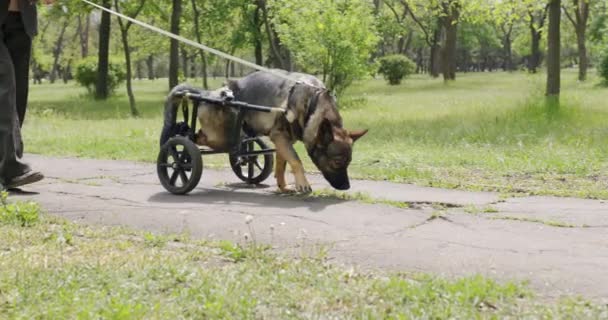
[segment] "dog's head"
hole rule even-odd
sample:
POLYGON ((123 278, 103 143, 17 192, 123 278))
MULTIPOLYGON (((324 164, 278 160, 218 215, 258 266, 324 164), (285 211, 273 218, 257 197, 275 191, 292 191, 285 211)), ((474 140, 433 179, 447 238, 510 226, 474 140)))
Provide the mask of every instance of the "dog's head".
POLYGON ((325 178, 335 189, 342 190, 346 190, 350 188, 350 183, 347 169, 352 159, 353 144, 360 138, 366 134, 368 130, 362 130, 350 131, 342 128, 341 122, 335 123, 325 117, 321 122, 314 142, 306 144, 308 153, 313 162, 322 173, 325 178))

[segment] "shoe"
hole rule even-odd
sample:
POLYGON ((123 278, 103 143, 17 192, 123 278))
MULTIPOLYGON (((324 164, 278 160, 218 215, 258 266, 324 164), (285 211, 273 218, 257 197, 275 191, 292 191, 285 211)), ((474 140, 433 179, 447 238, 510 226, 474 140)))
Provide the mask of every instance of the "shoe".
POLYGON ((6 189, 12 189, 17 188, 21 186, 33 183, 40 181, 44 179, 44 175, 40 172, 30 171, 30 172, 23 174, 12 179, 5 185, 6 189))

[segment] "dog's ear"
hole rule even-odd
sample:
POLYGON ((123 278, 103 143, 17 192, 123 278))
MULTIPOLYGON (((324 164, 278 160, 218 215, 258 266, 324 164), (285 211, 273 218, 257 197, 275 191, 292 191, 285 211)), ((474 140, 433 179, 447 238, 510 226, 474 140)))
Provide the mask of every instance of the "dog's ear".
POLYGON ((364 129, 366 130, 360 130, 350 131, 349 134, 350 137, 353 141, 353 143, 357 141, 357 140, 365 135, 368 131, 368 129, 364 129))
POLYGON ((224 82, 224 86, 225 86, 229 89, 234 93, 238 92, 239 90, 238 80, 229 79, 224 82))
POLYGON ((318 134, 317 132, 318 142, 322 145, 329 145, 334 139, 333 127, 331 123, 328 119, 324 119, 319 127, 318 134))

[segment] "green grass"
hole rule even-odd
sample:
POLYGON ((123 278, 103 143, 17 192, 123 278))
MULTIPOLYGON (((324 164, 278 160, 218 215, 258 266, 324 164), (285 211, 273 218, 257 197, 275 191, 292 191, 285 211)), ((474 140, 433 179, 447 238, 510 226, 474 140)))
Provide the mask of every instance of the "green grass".
MULTIPOLYGON (((607 308, 580 299, 568 298, 549 302, 538 299, 523 283, 500 283, 478 276, 450 280, 421 274, 387 274, 350 270, 328 264, 322 254, 288 259, 272 253, 250 241, 238 243, 193 241, 186 235, 162 235, 138 232, 122 228, 89 226, 72 223, 42 214, 35 210, 37 219, 26 225, 0 218, 0 319, 289 319, 331 318, 384 319, 469 319, 540 318, 596 319, 606 315, 607 308)), ((0 214, 6 210, 7 203, 0 206, 0 214)), ((25 204, 11 204, 21 208, 25 204)))
MULTIPOLYGON (((370 132, 356 146, 350 174, 355 177, 472 190, 489 190, 507 193, 536 194, 608 199, 608 106, 605 102, 608 90, 597 86, 597 77, 583 84, 576 82, 576 72, 566 69, 563 75, 562 106, 558 113, 547 114, 542 95, 544 76, 519 73, 488 73, 460 74, 456 82, 446 85, 441 80, 419 75, 407 80, 400 86, 389 86, 382 80, 370 80, 359 82, 349 89, 342 100, 344 122, 348 128, 369 128, 370 132)), ((34 86, 31 91, 30 115, 26 124, 26 149, 30 152, 54 155, 146 161, 155 162, 158 148, 157 143, 162 123, 162 102, 167 90, 166 80, 152 81, 135 81, 135 92, 142 118, 134 119, 128 117, 128 101, 123 93, 106 102, 94 102, 84 96, 84 89, 62 84, 34 86)), ((206 158, 206 165, 227 166, 226 156, 206 158)), ((299 145, 299 149, 310 171, 314 168, 299 145)))

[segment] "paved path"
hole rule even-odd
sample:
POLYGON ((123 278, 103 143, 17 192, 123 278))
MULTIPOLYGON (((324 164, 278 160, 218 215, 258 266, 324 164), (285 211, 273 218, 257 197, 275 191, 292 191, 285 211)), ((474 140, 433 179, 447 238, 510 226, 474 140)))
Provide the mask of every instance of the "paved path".
MULTIPOLYGON (((78 221, 111 225, 123 225, 160 232, 188 232, 195 237, 242 241, 243 234, 250 231, 244 221, 247 215, 254 216, 253 227, 257 241, 269 243, 281 250, 297 254, 312 250, 317 244, 328 245, 330 257, 337 263, 389 270, 430 272, 446 276, 458 276, 479 273, 502 280, 527 280, 548 299, 567 294, 580 294, 586 297, 601 300, 608 298, 608 203, 603 201, 545 197, 514 198, 501 201, 498 194, 437 189, 382 182, 354 181, 350 192, 363 192, 375 198, 412 203, 412 209, 403 209, 381 204, 366 204, 350 201, 280 196, 275 193, 274 181, 270 187, 253 189, 242 186, 231 172, 205 170, 199 187, 186 197, 167 194, 158 181, 154 165, 120 161, 107 161, 52 158, 30 155, 27 160, 49 177, 42 183, 32 186, 28 190, 36 193, 21 196, 41 203, 48 212, 78 221), (482 213, 486 207, 498 212, 482 213), (464 211, 479 211, 476 215, 464 211)), ((328 187, 320 177, 312 176, 313 188, 320 189, 328 187)))

